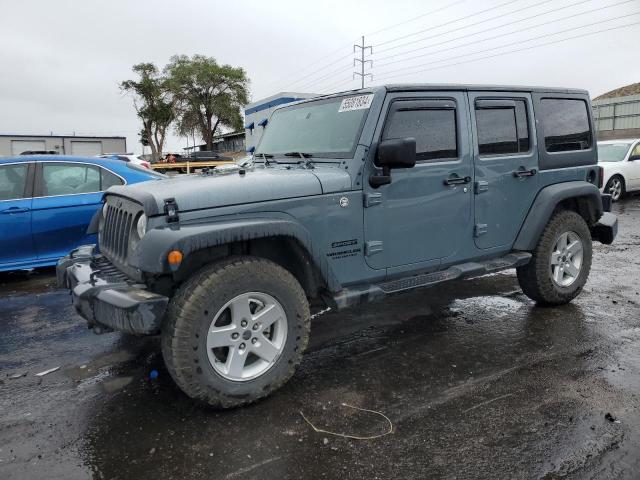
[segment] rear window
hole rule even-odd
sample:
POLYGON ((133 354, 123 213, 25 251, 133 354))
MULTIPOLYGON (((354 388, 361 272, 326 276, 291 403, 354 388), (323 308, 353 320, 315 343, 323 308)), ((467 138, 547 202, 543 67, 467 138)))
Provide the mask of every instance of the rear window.
POLYGON ((541 117, 545 138, 545 150, 550 153, 559 152, 585 150, 591 148, 592 142, 592 136, 590 128, 587 106, 585 100, 574 99, 545 98, 541 99, 542 113, 541 117))

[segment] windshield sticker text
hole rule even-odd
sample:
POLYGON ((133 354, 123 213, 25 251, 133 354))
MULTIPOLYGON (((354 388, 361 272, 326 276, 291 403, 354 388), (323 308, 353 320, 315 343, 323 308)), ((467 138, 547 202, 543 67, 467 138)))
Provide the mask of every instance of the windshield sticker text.
POLYGON ((374 96, 372 93, 367 95, 362 95, 353 97, 349 97, 342 100, 338 112, 340 113, 350 111, 370 108, 374 96))

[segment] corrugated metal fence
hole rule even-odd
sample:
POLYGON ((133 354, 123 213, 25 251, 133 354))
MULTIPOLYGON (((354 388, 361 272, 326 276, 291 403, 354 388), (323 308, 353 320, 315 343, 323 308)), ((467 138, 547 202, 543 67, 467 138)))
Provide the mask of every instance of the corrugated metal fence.
POLYGON ((631 134, 638 132, 628 132, 631 130, 640 130, 640 94, 622 97, 610 98, 592 101, 596 129, 600 132, 609 136, 617 136, 615 131, 624 131, 631 134))

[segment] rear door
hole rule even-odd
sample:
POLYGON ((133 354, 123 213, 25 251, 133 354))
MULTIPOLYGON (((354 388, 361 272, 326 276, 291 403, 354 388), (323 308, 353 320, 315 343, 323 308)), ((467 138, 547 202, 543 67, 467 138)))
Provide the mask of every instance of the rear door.
POLYGON ((5 269, 13 264, 19 264, 34 260, 36 256, 31 230, 33 174, 34 167, 33 163, 20 162, 20 163, 0 165, 0 268, 5 269))
POLYGON ((86 231, 93 215, 101 206, 103 190, 114 184, 123 184, 124 180, 113 173, 96 165, 76 162, 57 162, 39 162, 36 173, 35 192, 33 202, 33 234, 39 260, 54 259, 65 255, 72 249, 84 243, 95 243, 95 235, 87 235, 86 231))
POLYGON ((480 92, 469 92, 469 99, 474 134, 475 210, 474 240, 477 248, 486 249, 511 245, 515 240, 517 234, 538 190, 538 152, 535 138, 531 95, 526 93, 480 92))

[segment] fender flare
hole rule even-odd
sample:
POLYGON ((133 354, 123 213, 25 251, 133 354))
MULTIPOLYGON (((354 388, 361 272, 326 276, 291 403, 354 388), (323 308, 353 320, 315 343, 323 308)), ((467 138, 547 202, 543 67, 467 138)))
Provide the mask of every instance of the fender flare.
POLYGON ((594 223, 603 215, 603 207, 600 192, 596 186, 585 181, 571 181, 551 185, 543 188, 538 194, 532 205, 513 245, 513 250, 531 251, 535 248, 539 238, 558 204, 564 200, 575 198, 586 198, 593 209, 595 216, 594 223))
POLYGON ((203 249, 240 241, 279 236, 291 237, 297 240, 306 251, 310 259, 318 269, 328 288, 333 291, 341 289, 341 287, 328 262, 325 253, 316 248, 308 231, 299 223, 291 219, 266 217, 236 218, 230 219, 222 219, 214 222, 169 226, 150 230, 136 248, 137 268, 148 273, 164 273, 172 271, 166 260, 168 253, 172 250, 180 250, 186 258, 191 253, 203 249))

